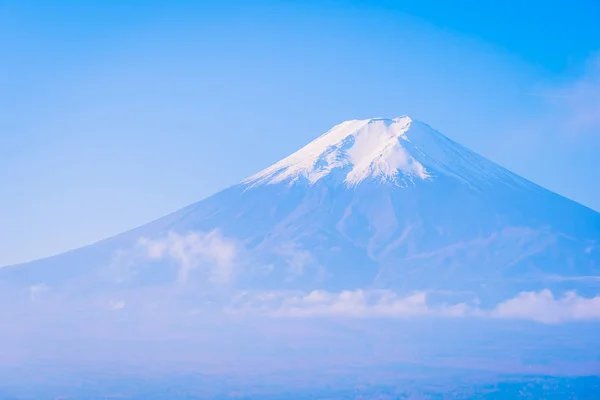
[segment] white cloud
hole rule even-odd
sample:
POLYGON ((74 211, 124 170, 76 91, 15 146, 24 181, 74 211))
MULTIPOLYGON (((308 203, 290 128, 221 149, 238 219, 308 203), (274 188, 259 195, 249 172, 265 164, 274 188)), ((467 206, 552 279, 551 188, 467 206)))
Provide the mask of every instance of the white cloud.
POLYGON ((202 267, 208 268, 210 272, 210 280, 216 283, 227 283, 233 278, 235 262, 238 255, 238 246, 234 241, 224 237, 217 229, 208 233, 192 232, 184 236, 170 231, 163 239, 153 239, 141 238, 139 243, 145 251, 145 256, 151 259, 169 259, 177 263, 179 267, 178 279, 183 282, 187 281, 190 271, 195 268, 202 267))
POLYGON ((389 290, 367 290, 359 289, 334 293, 321 290, 305 293, 271 292, 252 295, 245 293, 237 299, 237 305, 229 311, 258 313, 276 317, 314 317, 335 316, 356 318, 371 317, 389 317, 400 318, 426 316, 455 318, 460 317, 494 318, 499 319, 521 319, 547 323, 556 323, 577 320, 585 320, 600 319, 600 296, 585 299, 570 291, 560 298, 555 298, 548 289, 537 292, 522 292, 510 299, 502 302, 491 309, 480 309, 478 298, 468 303, 460 302, 451 304, 445 303, 434 303, 429 300, 427 292, 418 292, 402 297, 389 290))
POLYGON ((317 290, 304 294, 276 293, 278 292, 263 293, 250 297, 237 309, 247 311, 257 311, 278 317, 305 317, 328 316, 361 317, 402 317, 431 315, 452 317, 466 315, 469 311, 469 307, 465 302, 452 305, 441 304, 435 305, 428 304, 426 292, 418 292, 402 298, 392 291, 386 290, 366 290, 358 289, 334 293, 321 290, 317 290))
POLYGON ((560 298, 555 298, 553 294, 550 290, 545 289, 539 292, 522 292, 515 297, 498 304, 495 308, 489 315, 495 318, 503 318, 532 320, 545 323, 556 323, 574 320, 583 320, 600 319, 600 296, 589 298, 584 298, 579 296, 573 292, 567 292, 560 298))

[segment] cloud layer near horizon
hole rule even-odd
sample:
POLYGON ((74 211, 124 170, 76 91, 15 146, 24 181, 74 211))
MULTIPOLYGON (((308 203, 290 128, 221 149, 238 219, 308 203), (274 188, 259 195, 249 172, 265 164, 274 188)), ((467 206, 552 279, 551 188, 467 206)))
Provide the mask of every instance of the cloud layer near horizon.
MULTIPOLYGON (((373 317, 394 318, 417 317, 437 317, 452 318, 469 317, 503 319, 518 319, 549 323, 600 319, 600 296, 585 298, 572 291, 556 297, 549 288, 538 291, 522 292, 487 309, 481 308, 477 298, 457 303, 456 299, 444 302, 433 301, 430 293, 426 291, 415 292, 409 295, 401 296, 391 290, 356 289, 337 292, 318 290, 307 292, 283 292, 279 291, 248 293, 242 292, 228 305, 224 305, 228 312, 267 315, 273 317, 299 318, 314 317, 347 317, 356 318, 373 317)), ((240 246, 233 240, 224 236, 217 230, 206 233, 193 232, 185 235, 169 232, 165 237, 158 239, 141 238, 138 243, 143 250, 143 257, 153 260, 166 259, 178 265, 178 281, 187 282, 191 269, 202 268, 209 272, 209 281, 219 284, 229 283, 235 279, 235 267, 240 254, 240 246)))
POLYGON ((491 309, 479 308, 477 298, 470 302, 446 303, 434 303, 429 300, 428 293, 423 291, 402 297, 389 290, 365 290, 359 289, 334 293, 321 290, 317 290, 304 294, 294 294, 273 292, 254 294, 245 293, 239 296, 235 306, 229 310, 235 313, 246 313, 267 315, 273 317, 299 318, 312 317, 392 317, 396 318, 417 317, 444 317, 449 318, 468 317, 529 320, 545 323, 556 323, 572 321, 600 319, 600 296, 586 298, 579 296, 574 292, 568 292, 558 299, 551 291, 546 289, 538 292, 521 292, 517 296, 501 302, 491 309))
MULTIPOLYGON (((432 291, 420 291, 401 295, 390 289, 363 289, 344 290, 337 292, 325 290, 299 291, 243 291, 253 285, 244 285, 241 276, 249 265, 247 261, 241 266, 241 259, 246 257, 241 244, 223 235, 217 229, 206 233, 198 232, 183 234, 171 232, 159 238, 140 238, 134 247, 117 254, 115 265, 111 266, 125 280, 142 270, 146 262, 154 260, 165 261, 177 267, 177 280, 164 281, 148 290, 158 290, 168 312, 174 314, 188 314, 193 306, 196 312, 200 303, 211 303, 211 311, 224 311, 229 314, 278 318, 340 317, 345 318, 407 318, 411 317, 456 318, 519 319, 551 324, 573 321, 600 320, 600 294, 593 297, 583 297, 573 291, 556 294, 547 288, 539 291, 522 291, 511 297, 484 308, 474 293, 466 293, 432 291), (202 272, 202 277, 215 285, 205 286, 199 292, 188 275, 196 269, 202 272), (189 297, 181 299, 182 293, 189 297)), ((99 296, 104 300, 98 304, 109 304, 110 310, 130 309, 134 312, 144 307, 152 296, 148 296, 146 291, 124 286, 122 291, 116 290, 105 296, 97 293, 88 293, 86 298, 79 299, 78 304, 89 302, 90 310, 94 309, 94 299, 99 296)), ((48 296, 61 296, 59 292, 41 282, 28 288, 28 303, 47 303, 48 296)), ((294 254, 300 250, 291 246, 286 255, 294 254)), ((595 279, 598 277, 580 277, 568 279, 595 279)), ((294 273, 302 273, 303 266, 294 273)), ((560 277, 551 277, 555 279, 567 279, 560 277)))

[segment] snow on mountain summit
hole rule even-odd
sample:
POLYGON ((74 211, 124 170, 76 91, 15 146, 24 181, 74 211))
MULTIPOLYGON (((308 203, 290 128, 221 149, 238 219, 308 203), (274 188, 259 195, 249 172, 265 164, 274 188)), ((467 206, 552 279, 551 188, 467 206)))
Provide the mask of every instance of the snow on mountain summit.
POLYGON ((255 184, 266 183, 277 183, 287 181, 296 181, 303 178, 312 184, 331 173, 335 169, 348 169, 343 181, 349 186, 353 186, 370 177, 384 181, 389 180, 396 181, 399 172, 412 179, 427 179, 428 175, 423 165, 417 161, 405 150, 400 141, 409 127, 412 121, 408 116, 392 119, 351 120, 341 123, 296 152, 246 180, 245 183, 255 184))
POLYGON ((296 152, 241 182, 252 187, 263 184, 292 183, 302 181, 313 184, 336 171, 340 172, 345 186, 352 187, 369 180, 381 183, 389 183, 399 186, 405 186, 420 181, 431 180, 440 175, 449 176, 469 184, 475 181, 486 181, 493 180, 513 183, 518 182, 523 183, 522 179, 499 166, 474 153, 426 125, 407 116, 392 118, 378 118, 344 121, 296 152))

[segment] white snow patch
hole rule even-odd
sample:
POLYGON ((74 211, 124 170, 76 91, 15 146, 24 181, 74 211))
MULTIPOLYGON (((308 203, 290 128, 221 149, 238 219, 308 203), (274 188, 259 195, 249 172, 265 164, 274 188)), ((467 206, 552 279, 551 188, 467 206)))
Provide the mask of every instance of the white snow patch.
POLYGON ((242 182, 250 187, 266 184, 289 183, 304 181, 311 185, 328 176, 335 170, 341 171, 340 178, 346 186, 352 187, 369 180, 403 186, 416 181, 432 179, 438 175, 446 175, 466 183, 477 181, 489 182, 491 177, 504 182, 522 182, 523 180, 493 163, 452 141, 423 123, 417 122, 406 116, 389 119, 380 118, 348 121, 341 123, 296 152, 242 182))
POLYGON ((392 119, 374 119, 346 121, 336 126, 295 153, 244 181, 244 183, 252 185, 265 183, 269 184, 306 179, 311 185, 328 175, 335 169, 348 168, 344 182, 349 186, 353 186, 369 178, 373 178, 383 181, 397 181, 398 174, 424 179, 428 177, 425 168, 404 149, 400 141, 412 121, 408 116, 392 119))

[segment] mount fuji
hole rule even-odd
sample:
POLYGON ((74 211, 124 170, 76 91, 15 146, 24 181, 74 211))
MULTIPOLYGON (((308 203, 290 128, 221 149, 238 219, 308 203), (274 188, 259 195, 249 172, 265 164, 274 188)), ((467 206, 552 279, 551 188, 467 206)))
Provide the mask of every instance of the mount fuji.
POLYGON ((600 271, 600 213, 535 185, 464 147, 421 122, 404 116, 392 119, 378 118, 343 122, 289 156, 232 187, 153 222, 89 246, 45 259, 0 269, 0 282, 23 297, 24 304, 40 298, 76 299, 79 305, 85 298, 112 310, 136 306, 150 298, 131 294, 163 291, 152 300, 176 297, 193 310, 207 304, 226 311, 266 312, 270 315, 376 315, 399 316, 422 314, 507 316, 547 322, 600 318, 600 297, 596 297, 600 271))
MULTIPOLYGON (((0 268, 0 381, 21 385, 13 392, 32 397, 32 388, 55 393, 47 399, 80 392, 85 399, 96 389, 100 398, 140 391, 157 378, 169 389, 174 381, 198 391, 221 390, 225 399, 238 383, 250 391, 247 399, 258 396, 255 382, 280 382, 285 391, 294 385, 357 385, 390 382, 413 394, 415 379, 476 384, 513 378, 490 378, 489 374, 600 375, 600 340, 597 335, 600 316, 600 214, 527 181, 451 140, 425 124, 406 117, 347 121, 338 125, 293 154, 221 192, 150 223, 83 248, 25 264, 0 268), (214 387, 216 376, 232 378, 214 387)), ((192 398, 167 395, 151 398, 192 398)))

